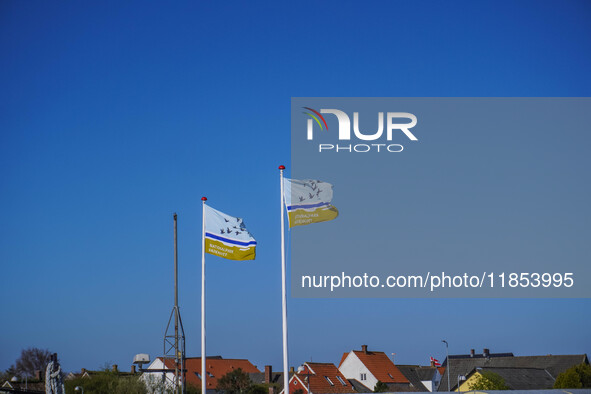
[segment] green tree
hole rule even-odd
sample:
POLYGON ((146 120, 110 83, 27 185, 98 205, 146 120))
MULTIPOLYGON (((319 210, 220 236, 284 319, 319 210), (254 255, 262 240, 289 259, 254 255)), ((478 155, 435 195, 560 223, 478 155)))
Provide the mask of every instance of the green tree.
POLYGON ((191 384, 186 384, 186 393, 189 394, 201 394, 201 388, 191 384))
MULTIPOLYGON (((253 383, 248 390, 248 394, 268 394, 269 392, 269 385, 267 384, 258 384, 254 385, 253 383)), ((279 390, 275 391, 279 393, 279 390)))
POLYGON ((145 384, 139 379, 139 375, 130 376, 128 375, 120 375, 119 373, 108 370, 105 370, 92 374, 90 378, 79 377, 74 379, 65 381, 66 394, 76 394, 75 387, 79 386, 83 388, 85 394, 146 394, 147 390, 145 384))
POLYGON ((510 389, 505 383, 504 379, 499 375, 495 373, 488 371, 482 371, 478 373, 478 374, 473 383, 469 383, 469 390, 508 390, 510 389))
POLYGON ((568 389, 585 388, 591 388, 591 366, 587 364, 581 363, 583 364, 576 365, 568 369, 564 372, 558 375, 553 388, 564 388, 568 389))
POLYGON ((378 380, 373 390, 376 393, 386 392, 389 390, 387 385, 379 380, 378 380))
POLYGON ((218 382, 217 390, 225 393, 226 394, 267 394, 269 391, 269 386, 262 384, 253 384, 247 373, 243 372, 241 367, 226 374, 219 379, 218 382))
POLYGON ((227 373, 221 377, 218 381, 217 390, 222 391, 226 394, 243 394, 248 393, 252 386, 252 383, 247 373, 243 372, 241 368, 237 369, 227 373))

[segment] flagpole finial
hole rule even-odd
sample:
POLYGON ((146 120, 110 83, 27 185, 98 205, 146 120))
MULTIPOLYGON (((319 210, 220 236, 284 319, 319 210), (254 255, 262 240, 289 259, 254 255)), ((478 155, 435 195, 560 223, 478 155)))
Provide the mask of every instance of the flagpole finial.
POLYGON ((278 167, 278 169, 283 170, 285 169, 285 166, 281 165, 278 167))
POLYGON ((201 200, 203 201, 207 201, 207 198, 206 197, 202 197, 201 200))

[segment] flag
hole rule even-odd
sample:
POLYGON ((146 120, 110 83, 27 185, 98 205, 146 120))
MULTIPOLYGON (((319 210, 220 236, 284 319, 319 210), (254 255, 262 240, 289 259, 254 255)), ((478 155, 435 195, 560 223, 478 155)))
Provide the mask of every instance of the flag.
POLYGON ((430 357, 430 360, 433 365, 437 367, 440 367, 441 366, 440 362, 436 359, 432 357, 430 357))
POLYGON ((205 252, 213 255, 232 260, 255 260, 255 255, 256 241, 246 228, 243 219, 228 215, 205 205, 205 252))
POLYGON ((329 183, 324 182, 317 180, 300 180, 284 178, 284 197, 289 219, 289 227, 291 227, 333 220, 338 216, 338 211, 334 206, 330 204, 333 196, 333 186, 329 183))

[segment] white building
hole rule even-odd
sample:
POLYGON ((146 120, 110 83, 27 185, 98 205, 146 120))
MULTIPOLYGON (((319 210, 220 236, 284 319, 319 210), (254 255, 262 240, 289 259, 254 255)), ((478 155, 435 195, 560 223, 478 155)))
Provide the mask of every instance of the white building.
POLYGON ((368 351, 366 345, 362 345, 362 350, 353 350, 347 353, 344 353, 338 368, 341 373, 348 379, 352 379, 356 380, 372 391, 379 380, 388 385, 403 385, 407 386, 411 383, 394 364, 384 352, 368 351))

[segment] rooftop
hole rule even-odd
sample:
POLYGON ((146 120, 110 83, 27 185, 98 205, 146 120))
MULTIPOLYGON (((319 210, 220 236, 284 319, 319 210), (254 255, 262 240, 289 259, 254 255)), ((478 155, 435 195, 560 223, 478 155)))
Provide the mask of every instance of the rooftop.
MULTIPOLYGON (((401 372, 384 352, 374 351, 369 351, 364 344, 363 350, 353 350, 350 352, 354 353, 365 366, 378 380, 384 383, 410 383, 408 379, 401 372)), ((339 366, 340 367, 350 353, 344 353, 339 366)))
MULTIPOLYGON (((457 380, 454 378, 460 375, 467 375, 472 372, 475 368, 523 368, 544 369, 550 374, 552 378, 556 379, 557 375, 563 372, 567 369, 575 365, 589 362, 586 353, 579 355, 556 355, 534 356, 517 356, 503 357, 501 356, 486 358, 473 357, 455 358, 450 357, 450 363, 451 389, 453 390, 457 385, 457 380)), ((447 371, 442 375, 439 391, 447 391, 448 384, 447 381, 448 374, 447 371)))

